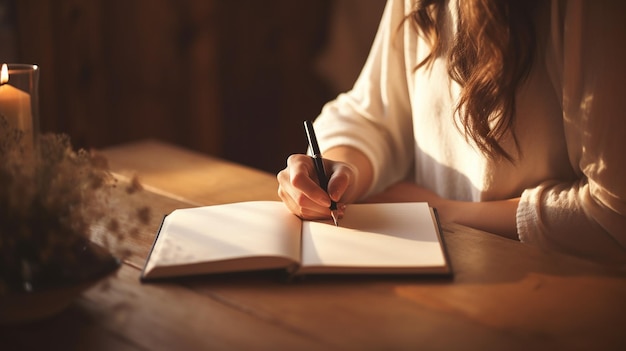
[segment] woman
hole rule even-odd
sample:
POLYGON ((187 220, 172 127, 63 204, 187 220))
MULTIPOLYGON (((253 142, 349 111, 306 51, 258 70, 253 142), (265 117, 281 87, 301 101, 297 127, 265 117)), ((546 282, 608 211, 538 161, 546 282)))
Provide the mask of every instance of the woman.
POLYGON ((278 174, 280 198, 295 215, 309 219, 329 217, 330 198, 344 205, 357 201, 426 201, 437 208, 443 221, 453 221, 547 248, 609 263, 626 264, 626 138, 626 99, 620 96, 621 85, 626 81, 626 22, 622 18, 626 6, 620 1, 570 1, 422 0, 389 0, 367 61, 353 89, 328 103, 314 123, 329 174, 329 196, 317 186, 311 159, 304 155, 290 155, 286 168, 278 174))

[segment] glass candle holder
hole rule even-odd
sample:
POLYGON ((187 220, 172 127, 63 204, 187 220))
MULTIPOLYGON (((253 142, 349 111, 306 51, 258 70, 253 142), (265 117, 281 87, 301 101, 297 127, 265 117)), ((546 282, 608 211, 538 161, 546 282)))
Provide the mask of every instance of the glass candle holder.
POLYGON ((21 130, 24 134, 23 138, 25 147, 28 149, 34 148, 39 130, 39 112, 38 95, 39 69, 37 65, 12 63, 10 64, 2 64, 0 71, 0 116, 4 117, 8 123, 9 128, 15 128, 21 130))

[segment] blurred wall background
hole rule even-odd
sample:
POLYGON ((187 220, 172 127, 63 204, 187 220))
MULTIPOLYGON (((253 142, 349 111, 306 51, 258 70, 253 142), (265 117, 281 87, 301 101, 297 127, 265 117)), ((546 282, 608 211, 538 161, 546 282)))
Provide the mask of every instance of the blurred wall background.
POLYGON ((76 147, 99 148, 146 138, 155 138, 274 173, 281 169, 288 154, 305 150, 302 120, 316 118, 324 103, 352 85, 366 57, 384 6, 384 0, 319 0, 313 1, 268 0, 0 0, 0 59, 4 62, 34 63, 40 66, 40 130, 69 134, 76 147))

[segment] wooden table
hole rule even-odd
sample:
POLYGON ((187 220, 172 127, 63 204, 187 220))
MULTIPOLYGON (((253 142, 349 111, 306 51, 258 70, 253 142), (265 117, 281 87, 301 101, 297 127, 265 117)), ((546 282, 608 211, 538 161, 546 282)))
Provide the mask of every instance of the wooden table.
POLYGON ((626 350, 626 272, 574 258, 553 253, 454 224, 444 223, 444 236, 455 273, 453 280, 407 277, 312 277, 303 281, 287 283, 270 274, 236 274, 183 279, 162 283, 140 284, 139 274, 162 217, 176 208, 257 199, 277 200, 275 176, 155 141, 144 141, 103 150, 112 168, 123 178, 136 172, 147 190, 136 194, 136 199, 120 205, 117 210, 124 213, 138 205, 149 204, 153 213, 150 225, 128 240, 132 252, 116 275, 86 292, 61 313, 49 319, 30 324, 0 327, 0 350, 251 350, 315 350, 338 349, 375 350, 419 349, 424 350, 568 350, 626 350))

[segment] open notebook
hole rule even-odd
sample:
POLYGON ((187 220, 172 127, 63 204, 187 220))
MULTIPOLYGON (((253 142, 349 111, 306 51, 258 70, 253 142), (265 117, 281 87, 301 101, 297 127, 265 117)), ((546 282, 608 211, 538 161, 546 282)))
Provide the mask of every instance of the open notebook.
POLYGON ((448 275, 452 273, 446 254, 435 213, 426 203, 355 204, 348 206, 338 228, 329 221, 304 221, 289 212, 282 202, 272 201, 252 201, 213 206, 179 209, 165 216, 143 270, 141 277, 143 281, 160 278, 216 273, 284 268, 294 275, 320 273, 411 274, 437 274, 448 275))

